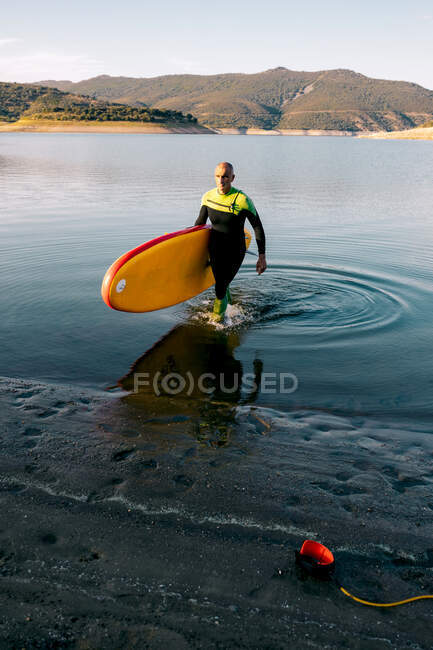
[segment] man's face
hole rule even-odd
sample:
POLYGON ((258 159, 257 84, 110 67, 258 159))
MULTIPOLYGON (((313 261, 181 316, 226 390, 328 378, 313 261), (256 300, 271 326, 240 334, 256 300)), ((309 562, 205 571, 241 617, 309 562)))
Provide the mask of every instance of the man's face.
POLYGON ((234 175, 231 170, 227 165, 218 165, 215 170, 215 178, 217 189, 220 194, 227 194, 231 188, 231 185, 234 179, 234 175))

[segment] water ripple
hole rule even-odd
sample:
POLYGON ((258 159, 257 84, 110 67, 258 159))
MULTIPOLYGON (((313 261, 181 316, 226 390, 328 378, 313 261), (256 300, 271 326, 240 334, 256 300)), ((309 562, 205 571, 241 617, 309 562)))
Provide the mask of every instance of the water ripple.
MULTIPOLYGON (((261 327, 283 322, 287 334, 304 334, 319 333, 340 336, 348 331, 368 332, 394 324, 410 311, 409 304, 398 289, 398 284, 389 279, 377 276, 369 276, 355 271, 328 267, 301 265, 281 265, 267 272, 263 286, 258 282, 254 281, 250 270, 243 269, 234 284, 233 294, 236 302, 242 306, 244 323, 253 323, 261 327)), ((242 324, 237 318, 236 325, 242 324)), ((209 308, 206 300, 205 309, 209 308)))

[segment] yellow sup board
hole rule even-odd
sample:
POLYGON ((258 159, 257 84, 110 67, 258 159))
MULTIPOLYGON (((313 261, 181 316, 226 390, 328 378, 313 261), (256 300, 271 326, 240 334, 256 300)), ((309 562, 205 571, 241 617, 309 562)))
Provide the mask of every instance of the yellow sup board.
MULTIPOLYGON (((151 240, 124 254, 113 263, 107 271, 102 282, 101 293, 104 302, 113 309, 130 312, 145 312, 157 310, 177 304, 195 296, 212 286, 215 282, 212 270, 208 260, 208 244, 211 225, 201 225, 170 233, 151 240)), ((251 234, 245 229, 245 241, 247 249, 251 240, 251 234)))

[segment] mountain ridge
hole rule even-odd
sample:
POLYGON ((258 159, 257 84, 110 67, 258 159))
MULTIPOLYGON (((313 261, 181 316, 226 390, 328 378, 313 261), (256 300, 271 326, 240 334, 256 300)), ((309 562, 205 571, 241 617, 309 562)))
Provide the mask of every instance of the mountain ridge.
POLYGON ((315 129, 359 132, 368 131, 392 131, 421 125, 433 117, 433 91, 411 82, 375 79, 345 68, 309 72, 292 70, 279 66, 259 73, 225 73, 213 75, 173 74, 145 78, 102 75, 78 82, 47 80, 39 83, 68 92, 77 92, 101 100, 132 105, 145 104, 152 108, 179 111, 192 114, 200 123, 212 128, 315 129))

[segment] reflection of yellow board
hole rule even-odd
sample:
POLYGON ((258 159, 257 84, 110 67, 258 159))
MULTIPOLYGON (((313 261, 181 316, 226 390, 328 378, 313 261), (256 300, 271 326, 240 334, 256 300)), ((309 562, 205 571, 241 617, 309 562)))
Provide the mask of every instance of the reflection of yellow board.
MULTIPOLYGON (((208 259, 208 245, 210 226, 195 226, 190 228, 161 236, 147 242, 123 255, 114 262, 106 272, 101 289, 102 298, 109 307, 118 310, 132 312, 145 312, 161 309, 188 300, 213 285, 215 281, 208 259)), ((248 249, 251 239, 251 234, 245 230, 245 241, 248 249)))

